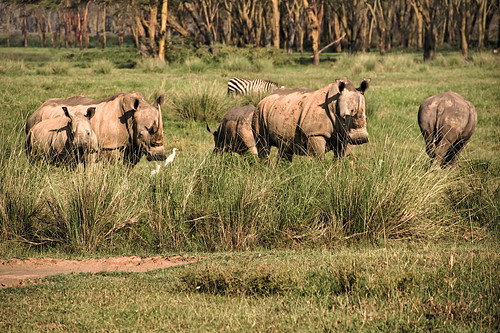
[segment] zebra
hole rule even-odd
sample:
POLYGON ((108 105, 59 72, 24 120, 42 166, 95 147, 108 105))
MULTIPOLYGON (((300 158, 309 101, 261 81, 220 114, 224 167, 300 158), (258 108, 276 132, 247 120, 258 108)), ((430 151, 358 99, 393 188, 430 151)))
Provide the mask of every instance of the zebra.
POLYGON ((239 77, 233 77, 228 82, 228 94, 232 94, 234 95, 239 94, 243 95, 247 94, 251 92, 270 91, 276 89, 280 87, 278 83, 269 80, 255 79, 247 79, 239 77))

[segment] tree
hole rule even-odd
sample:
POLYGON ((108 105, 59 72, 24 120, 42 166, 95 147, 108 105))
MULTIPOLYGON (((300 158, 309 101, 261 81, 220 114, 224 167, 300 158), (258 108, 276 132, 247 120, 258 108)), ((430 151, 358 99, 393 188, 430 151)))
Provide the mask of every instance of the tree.
POLYGON ((272 24, 273 30, 273 44, 275 48, 279 49, 280 47, 280 20, 279 1, 277 0, 272 0, 273 14, 273 26, 272 24))
POLYGON ((324 4, 323 0, 311 0, 311 6, 307 0, 303 0, 303 5, 307 14, 309 20, 308 22, 308 26, 310 30, 312 42, 313 60, 313 65, 319 65, 320 62, 319 57, 320 29, 322 22, 323 16, 324 4))
POLYGON ((167 28, 168 6, 168 0, 162 0, 161 2, 160 21, 160 28, 158 44, 158 59, 161 61, 165 61, 165 45, 167 33, 167 28))

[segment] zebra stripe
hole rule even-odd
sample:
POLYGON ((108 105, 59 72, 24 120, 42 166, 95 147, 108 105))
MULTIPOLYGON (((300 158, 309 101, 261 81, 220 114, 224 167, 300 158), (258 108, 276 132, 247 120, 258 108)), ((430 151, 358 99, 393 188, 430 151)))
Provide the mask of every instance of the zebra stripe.
POLYGON ((251 92, 268 91, 275 89, 279 87, 278 83, 269 80, 253 79, 247 79, 238 77, 234 77, 228 81, 228 94, 239 94, 243 95, 251 92))

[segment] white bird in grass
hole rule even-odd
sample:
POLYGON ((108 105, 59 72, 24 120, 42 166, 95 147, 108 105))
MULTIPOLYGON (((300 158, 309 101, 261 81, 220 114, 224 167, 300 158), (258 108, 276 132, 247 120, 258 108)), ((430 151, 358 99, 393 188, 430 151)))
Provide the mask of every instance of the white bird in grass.
POLYGON ((171 163, 174 159, 176 155, 176 151, 178 150, 177 148, 173 148, 173 150, 172 154, 169 155, 165 161, 164 165, 166 166, 167 165, 171 163))
POLYGON ((156 168, 155 169, 151 171, 150 176, 155 176, 160 170, 161 166, 160 164, 156 164, 156 168))

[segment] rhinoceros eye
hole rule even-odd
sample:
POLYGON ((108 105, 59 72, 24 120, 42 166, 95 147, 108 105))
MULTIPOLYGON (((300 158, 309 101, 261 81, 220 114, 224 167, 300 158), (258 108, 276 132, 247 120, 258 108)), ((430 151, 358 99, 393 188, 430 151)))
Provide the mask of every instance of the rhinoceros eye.
POLYGON ((148 132, 149 134, 153 134, 157 132, 158 130, 158 126, 157 128, 156 124, 153 124, 153 127, 152 125, 149 129, 148 127, 148 132))

